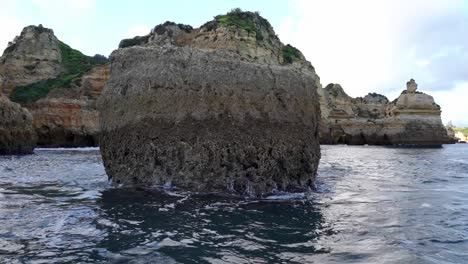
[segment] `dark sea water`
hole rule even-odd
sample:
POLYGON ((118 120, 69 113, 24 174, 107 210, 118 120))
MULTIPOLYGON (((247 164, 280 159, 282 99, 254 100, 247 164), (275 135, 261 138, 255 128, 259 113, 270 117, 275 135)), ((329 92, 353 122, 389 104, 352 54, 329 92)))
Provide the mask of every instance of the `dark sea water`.
POLYGON ((212 197, 185 193, 164 192, 155 190, 136 190, 113 187, 107 182, 98 149, 70 150, 36 150, 35 155, 19 157, 0 157, 0 263, 420 263, 468 263, 468 144, 446 146, 441 149, 406 149, 375 147, 322 146, 322 157, 318 178, 318 192, 311 194, 283 194, 263 200, 253 200, 212 197))

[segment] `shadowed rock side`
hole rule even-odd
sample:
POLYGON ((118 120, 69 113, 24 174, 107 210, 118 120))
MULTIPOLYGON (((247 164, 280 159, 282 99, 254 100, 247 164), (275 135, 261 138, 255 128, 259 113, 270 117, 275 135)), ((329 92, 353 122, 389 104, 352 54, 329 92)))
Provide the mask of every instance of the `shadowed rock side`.
POLYGON ((39 26, 26 26, 19 36, 9 45, 0 59, 0 86, 11 99, 25 107, 30 111, 33 117, 33 125, 38 135, 38 145, 48 147, 71 147, 94 146, 98 145, 99 125, 99 115, 96 109, 96 99, 100 94, 109 76, 108 66, 103 65, 108 60, 104 57, 99 55, 89 57, 74 49, 57 39, 52 30, 39 26))
POLYGON ((365 144, 376 145, 425 146, 439 146, 454 143, 448 136, 440 116, 441 112, 440 108, 434 101, 432 96, 416 91, 417 85, 413 79, 407 83, 407 88, 395 101, 391 102, 384 96, 377 94, 369 94, 363 98, 350 98, 339 84, 330 84, 323 89, 324 96, 322 100, 326 101, 326 116, 322 116, 320 139, 322 144, 338 144, 361 145, 365 144))
POLYGON ((290 60, 286 60, 282 50, 285 46, 278 40, 268 22, 256 14, 248 12, 237 12, 235 19, 245 19, 256 27, 251 31, 224 23, 226 16, 220 16, 198 29, 168 22, 155 28, 151 34, 137 39, 139 43, 135 45, 127 45, 111 54, 111 77, 99 101, 102 128, 101 151, 106 170, 110 178, 116 183, 144 185, 170 185, 188 190, 203 192, 218 192, 254 196, 261 196, 277 191, 305 191, 313 186, 320 155, 318 137, 319 103, 315 85, 319 80, 312 67, 299 52, 290 60))
POLYGON ((0 93, 0 155, 7 155, 30 154, 32 153, 36 145, 36 134, 32 126, 32 115, 24 108, 23 108, 18 104, 12 102, 0 93))

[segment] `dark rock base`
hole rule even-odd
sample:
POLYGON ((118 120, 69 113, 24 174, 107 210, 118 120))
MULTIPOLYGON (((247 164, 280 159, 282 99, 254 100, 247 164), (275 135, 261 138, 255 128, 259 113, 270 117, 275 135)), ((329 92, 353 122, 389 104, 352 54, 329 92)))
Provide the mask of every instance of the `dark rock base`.
POLYGON ((63 147, 67 148, 82 147, 97 147, 99 144, 99 135, 82 134, 78 134, 62 127, 49 128, 43 126, 43 127, 36 129, 38 140, 37 145, 40 147, 52 148, 63 147))
POLYGON ((6 131, 2 128, 0 128, 0 155, 19 155, 32 154, 34 150, 36 141, 35 140, 36 136, 31 130, 21 131, 6 131))
POLYGON ((400 126, 402 127, 397 129, 387 127, 386 125, 377 125, 371 130, 375 133, 364 132, 351 134, 352 133, 346 133, 344 128, 339 126, 329 128, 329 131, 325 132, 322 131, 320 138, 320 144, 325 145, 343 144, 350 145, 372 145, 412 147, 440 147, 444 144, 453 144, 454 142, 447 135, 444 127, 436 124, 420 122, 411 122, 400 126))
POLYGON ((113 131, 106 131, 101 137, 101 151, 107 173, 113 182, 134 185, 169 185, 186 190, 201 192, 218 192, 259 197, 278 191, 306 191, 313 188, 320 154, 319 145, 314 134, 315 128, 286 123, 276 124, 263 121, 249 120, 241 123, 230 119, 204 121, 186 120, 179 123, 172 123, 159 120, 146 119, 113 131))

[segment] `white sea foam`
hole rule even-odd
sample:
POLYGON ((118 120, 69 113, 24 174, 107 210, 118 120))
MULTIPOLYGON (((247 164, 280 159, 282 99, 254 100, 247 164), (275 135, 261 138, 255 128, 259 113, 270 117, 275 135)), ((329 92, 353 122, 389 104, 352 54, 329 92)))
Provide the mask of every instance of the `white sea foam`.
POLYGON ((264 199, 268 200, 297 200, 304 199, 307 197, 306 193, 279 193, 281 194, 273 195, 269 196, 264 199))
POLYGON ((35 151, 97 151, 101 148, 97 147, 81 147, 77 148, 35 148, 35 151))

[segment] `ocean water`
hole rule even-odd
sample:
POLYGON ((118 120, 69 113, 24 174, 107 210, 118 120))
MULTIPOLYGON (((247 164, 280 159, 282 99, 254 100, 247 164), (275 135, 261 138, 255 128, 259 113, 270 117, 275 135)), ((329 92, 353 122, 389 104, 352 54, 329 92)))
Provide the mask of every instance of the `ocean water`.
POLYGON ((131 189, 114 187, 109 184, 97 149, 37 149, 34 155, 17 157, 0 157, 0 263, 468 263, 468 145, 459 144, 437 149, 407 149, 364 146, 322 146, 322 156, 317 183, 318 191, 311 194, 280 194, 263 200, 237 199, 151 189, 131 189))

